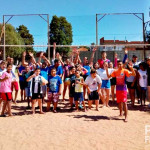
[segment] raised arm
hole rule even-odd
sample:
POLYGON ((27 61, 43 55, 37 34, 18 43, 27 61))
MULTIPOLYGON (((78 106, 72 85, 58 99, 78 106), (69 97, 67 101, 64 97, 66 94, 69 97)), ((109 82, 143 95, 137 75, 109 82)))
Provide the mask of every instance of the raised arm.
POLYGON ((95 53, 97 49, 97 47, 94 47, 92 51, 92 55, 91 56, 89 64, 90 62, 90 66, 91 66, 93 65, 93 61, 95 53))
POLYGON ((56 50, 56 43, 54 41, 53 46, 53 58, 51 59, 55 60, 56 50))
POLYGON ((29 64, 25 61, 26 53, 27 52, 23 52, 22 57, 22 64, 23 66, 27 66, 29 64))
POLYGON ((29 54, 31 58, 32 63, 35 64, 36 64, 36 61, 34 57, 33 53, 29 52, 29 54))

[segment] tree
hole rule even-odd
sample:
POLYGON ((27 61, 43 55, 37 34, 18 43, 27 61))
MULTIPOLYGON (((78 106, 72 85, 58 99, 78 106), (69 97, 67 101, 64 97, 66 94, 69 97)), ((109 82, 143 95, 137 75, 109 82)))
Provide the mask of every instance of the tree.
MULTIPOLYGON (((58 45, 71 45, 72 43, 72 28, 71 24, 67 21, 65 17, 61 17, 53 16, 52 20, 50 24, 50 43, 52 46, 54 42, 58 45)), ((56 51, 62 54, 68 54, 70 50, 70 48, 56 48, 56 51)), ((52 52, 52 49, 51 50, 52 52)))
MULTIPOLYGON (((5 29, 5 44, 8 45, 23 45, 24 43, 23 39, 20 36, 14 27, 10 24, 6 24, 5 29)), ((15 58, 20 58, 22 54, 22 52, 26 49, 19 47, 6 47, 6 57, 9 56, 15 58)), ((2 36, 1 42, 0 44, 4 45, 3 44, 4 40, 4 36, 2 36)), ((0 26, 0 32, 1 34, 2 25, 1 23, 0 26)), ((0 48, 0 49, 3 53, 3 48, 1 47, 0 48)))
MULTIPOLYGON (((33 45, 34 44, 34 40, 33 36, 29 33, 29 31, 26 26, 22 25, 21 25, 17 28, 16 29, 22 38, 24 42, 24 45, 33 45)), ((32 51, 33 52, 34 51, 33 47, 26 47, 26 49, 25 47, 26 51, 32 51)))

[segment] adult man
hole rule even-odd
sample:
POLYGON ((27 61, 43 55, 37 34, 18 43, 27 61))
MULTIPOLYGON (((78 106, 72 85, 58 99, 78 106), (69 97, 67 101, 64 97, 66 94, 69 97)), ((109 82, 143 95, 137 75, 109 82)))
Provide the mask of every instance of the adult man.
POLYGON ((127 89, 125 81, 126 76, 127 77, 134 76, 136 75, 134 70, 133 67, 128 65, 129 69, 130 67, 131 72, 130 73, 127 69, 123 69, 123 65, 122 61, 119 60, 117 63, 118 69, 113 72, 110 74, 109 75, 108 69, 109 68, 105 66, 107 75, 108 78, 112 77, 116 77, 116 94, 117 102, 119 105, 120 112, 120 116, 124 115, 122 113, 122 105, 124 105, 125 113, 125 122, 129 121, 128 120, 127 115, 128 115, 127 100, 127 89))

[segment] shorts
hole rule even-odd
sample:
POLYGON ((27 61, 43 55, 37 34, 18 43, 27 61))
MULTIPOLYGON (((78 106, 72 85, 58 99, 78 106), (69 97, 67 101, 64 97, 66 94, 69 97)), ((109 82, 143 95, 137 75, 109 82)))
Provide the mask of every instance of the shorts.
POLYGON ((11 83, 13 84, 11 85, 12 87, 11 86, 12 92, 15 87, 15 91, 18 91, 19 90, 19 86, 17 81, 15 81, 11 83))
POLYGON ((74 88, 70 88, 72 89, 69 89, 69 97, 74 97, 75 91, 74 93, 75 89, 74 88))
POLYGON ((42 86, 42 93, 43 97, 45 97, 47 92, 47 85, 43 85, 45 86, 42 86))
POLYGON ((147 88, 148 87, 140 87, 141 90, 145 90, 146 92, 147 88))
POLYGON ((22 90, 26 89, 25 88, 25 82, 24 81, 20 81, 19 83, 21 91, 22 90))
POLYGON ((111 86, 116 85, 116 78, 114 77, 110 79, 111 85, 111 86))
POLYGON ((40 94, 36 93, 33 93, 32 96, 32 100, 37 99, 42 99, 43 97, 41 93, 40 94))
POLYGON ((130 82, 126 81, 127 87, 127 88, 132 89, 136 89, 136 85, 138 84, 134 84, 133 88, 131 85, 133 82, 130 82))
POLYGON ((97 91, 95 91, 91 92, 89 95, 88 93, 89 100, 99 100, 99 95, 97 91))
POLYGON ((80 102, 84 101, 83 94, 83 92, 75 92, 74 95, 74 101, 80 101, 80 102))
POLYGON ((31 96, 30 87, 26 87, 28 88, 25 88, 25 93, 26 97, 30 97, 31 96))
POLYGON ((102 83, 101 88, 110 89, 110 80, 102 80, 102 83))
POLYGON ((12 101, 12 93, 10 92, 6 93, 1 93, 1 99, 7 101, 12 101))
POLYGON ((127 91, 116 91, 117 104, 118 103, 123 102, 127 102, 127 91))
POLYGON ((48 92, 48 102, 58 102, 59 98, 59 97, 58 93, 56 93, 48 92))

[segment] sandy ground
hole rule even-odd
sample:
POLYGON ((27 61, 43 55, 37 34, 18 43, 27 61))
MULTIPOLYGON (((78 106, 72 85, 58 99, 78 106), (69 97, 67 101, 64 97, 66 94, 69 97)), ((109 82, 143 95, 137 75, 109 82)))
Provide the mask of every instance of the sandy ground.
MULTIPOLYGON (((31 114, 31 110, 26 110, 27 102, 20 102, 19 97, 17 105, 12 104, 12 110, 16 115, 12 117, 8 117, 0 118, 0 150, 150 150, 150 142, 145 143, 145 125, 150 125, 150 110, 146 107, 141 107, 136 104, 136 107, 133 109, 129 104, 129 122, 127 123, 124 122, 124 117, 120 118, 118 117, 119 111, 116 105, 110 105, 110 108, 101 108, 102 104, 97 112, 94 105, 92 110, 85 112, 82 111, 78 112, 71 112, 69 109, 69 101, 61 102, 60 100, 59 105, 60 109, 58 113, 48 112, 43 115, 39 114, 39 110, 36 111, 38 112, 34 115, 31 114)), ((146 135, 150 137, 150 132, 146 135)), ((66 94, 67 98, 69 96, 66 94)), ((43 105, 46 106, 46 104, 43 105)))

